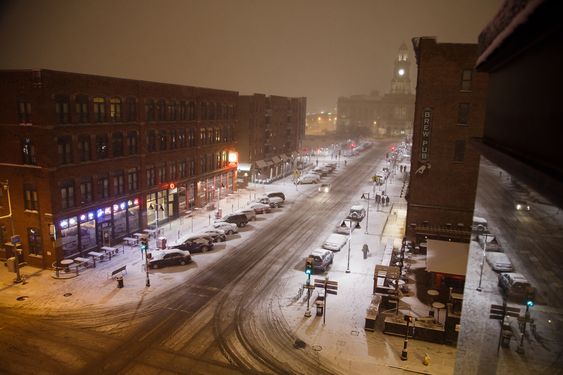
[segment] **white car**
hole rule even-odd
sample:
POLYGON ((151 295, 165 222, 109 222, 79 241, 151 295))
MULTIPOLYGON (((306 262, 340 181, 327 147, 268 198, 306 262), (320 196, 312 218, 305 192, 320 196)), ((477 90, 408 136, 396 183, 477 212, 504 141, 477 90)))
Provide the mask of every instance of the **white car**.
POLYGON ((495 272, 513 272, 514 270, 513 265, 508 257, 505 253, 495 252, 490 253, 486 253, 486 257, 487 262, 495 272))
POLYGON ((220 229, 224 231, 226 235, 230 235, 233 234, 238 233, 238 227, 236 224, 220 221, 216 221, 209 226, 216 229, 220 229))
POLYGON ((226 241, 226 235, 225 231, 221 229, 217 229, 212 227, 208 227, 201 232, 201 234, 211 237, 213 240, 213 242, 222 242, 226 241))
POLYGON ((248 207, 254 210, 256 214, 260 214, 269 213, 271 212, 271 208, 269 204, 262 203, 258 202, 253 202, 255 203, 250 203, 248 207))
POLYGON ((285 200, 277 196, 267 197, 268 196, 263 196, 258 199, 259 202, 264 204, 268 204, 271 208, 277 208, 282 206, 285 200))
POLYGON ((315 184, 319 182, 320 182, 320 176, 315 174, 306 174, 302 176, 297 180, 298 185, 299 184, 315 184))

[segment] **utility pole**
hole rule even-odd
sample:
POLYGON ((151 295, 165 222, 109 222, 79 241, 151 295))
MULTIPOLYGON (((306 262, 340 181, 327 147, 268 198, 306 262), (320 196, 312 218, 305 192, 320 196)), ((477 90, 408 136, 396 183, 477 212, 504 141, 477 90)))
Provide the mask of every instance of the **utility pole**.
POLYGON ((484 234, 484 241, 482 257, 481 265, 480 270, 480 275, 479 284, 476 290, 480 292, 482 291, 481 285, 483 272, 484 265, 486 254, 486 250, 487 244, 488 234, 484 234))
POLYGON ((363 193, 361 197, 361 199, 366 199, 365 197, 367 194, 367 210, 366 221, 365 234, 368 234, 369 220, 369 206, 370 198, 370 194, 369 192, 367 193, 363 193))

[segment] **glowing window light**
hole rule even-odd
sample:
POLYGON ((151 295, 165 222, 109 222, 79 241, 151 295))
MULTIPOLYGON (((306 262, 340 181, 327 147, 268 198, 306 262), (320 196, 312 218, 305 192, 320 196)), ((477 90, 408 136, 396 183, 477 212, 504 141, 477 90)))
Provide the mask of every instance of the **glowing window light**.
POLYGON ((64 228, 68 227, 68 222, 67 220, 63 220, 61 221, 60 222, 60 228, 64 228))
POLYGON ((94 218, 94 214, 93 212, 89 212, 88 215, 88 220, 92 220, 94 218))
POLYGON ((80 221, 85 221, 86 220, 86 216, 87 215, 83 214, 81 215, 80 216, 80 221))
POLYGON ((76 218, 70 218, 69 221, 69 225, 76 225, 77 221, 76 222, 76 218))
POLYGON ((125 202, 122 202, 122 204, 121 202, 119 206, 121 210, 122 208, 122 210, 126 207, 126 203, 125 202))
POLYGON ((111 214, 111 207, 106 207, 104 211, 105 214, 111 214))
POLYGON ((114 212, 118 211, 119 207, 117 204, 114 204, 113 206, 113 210, 114 212))
POLYGON ((137 198, 135 198, 133 202, 135 204, 133 205, 138 205, 139 203, 139 199, 137 198))
POLYGON ((99 218, 103 216, 104 215, 104 211, 102 209, 98 209, 97 212, 97 217, 99 218))
POLYGON ((130 199, 127 203, 128 207, 131 207, 133 205, 133 201, 131 200, 130 199))

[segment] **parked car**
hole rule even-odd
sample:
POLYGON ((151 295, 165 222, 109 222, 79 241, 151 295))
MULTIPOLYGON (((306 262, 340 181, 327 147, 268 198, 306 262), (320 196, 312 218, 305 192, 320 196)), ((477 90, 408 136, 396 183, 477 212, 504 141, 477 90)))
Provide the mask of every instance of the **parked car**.
POLYGON ((173 249, 177 249, 191 252, 192 253, 201 252, 203 253, 213 249, 213 240, 209 237, 200 237, 198 238, 189 238, 176 243, 169 248, 173 249))
POLYGON ((348 240, 349 237, 345 235, 341 234, 337 234, 333 233, 334 234, 330 234, 328 238, 323 242, 322 247, 329 250, 334 251, 340 251, 343 246, 345 245, 348 240))
POLYGON ((306 174, 302 176, 297 180, 298 185, 299 184, 315 184, 320 182, 320 177, 319 175, 311 174, 306 174))
POLYGON ((248 217, 243 213, 233 213, 223 216, 223 217, 220 221, 236 224, 239 228, 242 227, 246 226, 248 223, 248 217))
MULTIPOLYGON (((341 224, 336 226, 335 231, 336 233, 340 234, 349 235, 350 233, 350 229, 349 222, 347 221, 343 221, 341 224)), ((352 231, 357 226, 357 222, 353 221, 351 221, 352 231)))
POLYGON ((280 197, 284 202, 286 198, 284 193, 279 191, 275 191, 273 192, 269 192, 265 193, 266 196, 270 198, 275 197, 280 197))
POLYGON ((255 203, 250 203, 248 207, 254 210, 256 214, 260 214, 269 213, 271 212, 271 208, 269 204, 266 204, 258 202, 253 202, 255 203))
POLYGON ((530 294, 534 294, 535 290, 528 281, 522 274, 509 272, 510 273, 500 273, 498 276, 498 285, 502 292, 507 298, 509 300, 516 302, 523 302, 530 294))
POLYGON ((256 219, 256 213, 254 209, 250 208, 245 208, 237 210, 236 213, 242 213, 246 215, 249 222, 250 221, 255 221, 256 219))
POLYGON ((212 228, 208 228, 203 231, 200 233, 211 238, 213 242, 222 242, 226 241, 226 234, 224 230, 212 228))
POLYGON ((364 218, 366 215, 366 211, 363 207, 359 205, 355 205, 351 207, 348 215, 347 218, 357 222, 361 222, 364 218))
POLYGON ((285 201, 281 198, 276 196, 269 197, 265 196, 259 198, 259 202, 264 204, 268 204, 271 208, 277 208, 282 206, 284 202, 285 201))
POLYGON ((149 267, 154 269, 166 266, 173 265, 184 265, 189 263, 192 261, 191 256, 189 251, 178 250, 170 249, 164 249, 151 252, 148 255, 148 263, 149 267))
POLYGON ((328 268, 333 262, 334 255, 331 251, 324 249, 317 249, 312 251, 309 257, 313 259, 313 271, 320 271, 325 272, 328 268))
POLYGON ((226 235, 230 235, 233 234, 238 233, 238 226, 235 224, 227 222, 221 221, 216 221, 209 226, 216 229, 220 229, 224 231, 226 235))
POLYGON ((331 188, 331 184, 329 183, 321 183, 323 184, 319 185, 318 190, 319 192, 323 192, 327 193, 330 192, 331 188))
POLYGON ((487 262, 495 272, 511 272, 514 270, 511 261, 505 253, 497 252, 491 252, 486 254, 486 258, 487 262))
POLYGON ((488 223, 486 219, 481 217, 474 216, 473 219, 472 227, 472 231, 480 233, 483 233, 488 231, 488 223))
POLYGON ((481 247, 481 248, 485 249, 485 240, 486 242, 486 251, 489 252, 502 252, 503 250, 495 236, 490 234, 482 234, 477 236, 478 240, 478 241, 481 247))

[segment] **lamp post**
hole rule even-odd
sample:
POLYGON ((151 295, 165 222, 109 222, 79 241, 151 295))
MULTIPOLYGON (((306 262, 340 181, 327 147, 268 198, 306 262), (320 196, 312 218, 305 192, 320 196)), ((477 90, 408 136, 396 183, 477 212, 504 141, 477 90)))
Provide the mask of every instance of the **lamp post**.
POLYGON ((369 206, 370 198, 370 194, 368 191, 368 193, 363 193, 361 197, 361 199, 366 199, 365 197, 366 195, 367 194, 367 213, 366 219, 365 234, 368 234, 369 220, 369 206))
POLYGON ((482 281, 482 279, 484 264, 486 253, 487 242, 488 234, 484 234, 484 241, 482 257, 481 265, 480 270, 480 275, 479 284, 476 290, 480 292, 482 291, 481 285, 482 281))
POLYGON ((353 220, 349 219, 349 226, 350 230, 349 230, 348 249, 347 266, 346 273, 350 273, 350 252, 352 233, 353 229, 352 224, 353 220))

